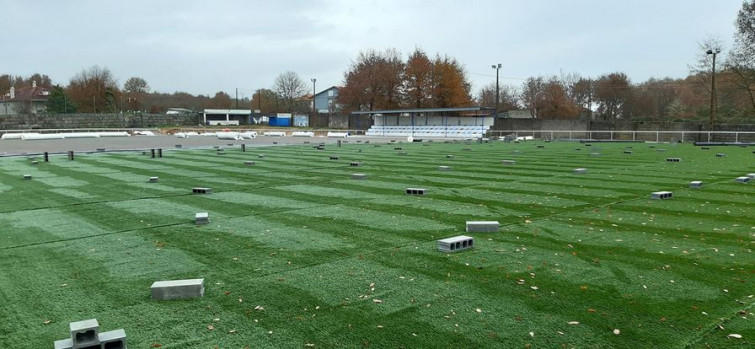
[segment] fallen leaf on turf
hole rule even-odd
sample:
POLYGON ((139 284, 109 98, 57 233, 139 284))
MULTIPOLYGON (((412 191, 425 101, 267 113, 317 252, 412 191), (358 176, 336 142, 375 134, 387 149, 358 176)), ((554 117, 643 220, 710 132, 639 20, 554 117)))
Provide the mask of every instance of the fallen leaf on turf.
POLYGON ((305 346, 308 347, 313 347, 316 345, 312 343, 306 343, 305 346))
POLYGON ((382 300, 378 299, 373 299, 373 302, 376 303, 382 303, 382 300))
POLYGON ((209 325, 207 326, 208 330, 213 331, 215 329, 213 325, 209 325))
POLYGON ((618 335, 620 334, 620 330, 618 329, 614 329, 613 332, 613 334, 618 335))
POLYGON ((229 333, 230 334, 233 334, 237 331, 235 329, 229 330, 228 334, 229 333))
POLYGON ((377 328, 381 329, 385 327, 382 325, 377 325, 377 328))
POLYGON ((257 306, 253 309, 260 311, 266 310, 264 308, 264 307, 257 305, 259 306, 257 306))
POLYGON ((529 335, 532 337, 534 337, 534 332, 529 332, 529 335))
POLYGON ((536 286, 531 286, 531 289, 534 290, 538 290, 538 287, 536 286))
POLYGON ((739 334, 730 334, 726 337, 733 338, 741 339, 743 337, 739 334))
POLYGON ((577 321, 571 321, 567 323, 570 325, 577 325, 580 323, 577 321))
POLYGON ((61 283, 60 287, 66 287, 69 285, 66 283, 62 284, 61 283))
POLYGON ((477 308, 474 310, 478 313, 481 313, 483 311, 479 308, 477 308))
POLYGON ((45 320, 43 323, 46 325, 51 323, 51 320, 45 320))

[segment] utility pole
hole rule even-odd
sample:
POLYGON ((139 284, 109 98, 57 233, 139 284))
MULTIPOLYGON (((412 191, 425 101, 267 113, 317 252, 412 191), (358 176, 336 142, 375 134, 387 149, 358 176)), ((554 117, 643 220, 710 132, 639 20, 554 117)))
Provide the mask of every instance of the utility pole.
POLYGON ((706 54, 712 55, 712 82, 711 91, 710 110, 709 131, 713 131, 714 124, 715 118, 716 95, 715 90, 715 75, 716 55, 722 51, 718 48, 712 49, 707 50, 706 54))
POLYGON ((499 70, 500 70, 502 66, 499 62, 496 66, 496 64, 492 65, 492 68, 496 70, 496 86, 495 107, 495 117, 499 116, 498 115, 499 101, 500 94, 499 91, 499 70))
POLYGON ((238 100, 238 88, 236 88, 235 91, 235 95, 236 109, 240 108, 239 107, 238 100))

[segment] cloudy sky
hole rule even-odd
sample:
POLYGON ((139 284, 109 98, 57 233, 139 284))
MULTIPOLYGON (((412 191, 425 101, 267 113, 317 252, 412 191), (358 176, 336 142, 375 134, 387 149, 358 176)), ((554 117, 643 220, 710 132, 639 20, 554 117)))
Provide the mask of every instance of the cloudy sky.
POLYGON ((109 68, 121 86, 131 76, 143 77, 155 91, 214 95, 218 90, 249 97, 257 88, 270 88, 276 76, 286 71, 296 72, 311 86, 310 78, 317 78, 317 90, 342 83, 344 73, 361 50, 395 48, 405 55, 420 47, 430 56, 441 54, 456 58, 465 68, 476 93, 483 86, 495 81, 494 63, 502 63, 501 84, 519 85, 529 76, 577 73, 588 78, 617 71, 626 73, 633 82, 641 82, 651 77, 685 77, 700 50, 699 43, 711 37, 722 40, 724 50, 731 47, 735 18, 743 0, 319 0, 213 1, 173 0, 90 1, 80 0, 0 0, 2 35, 0 55, 0 74, 28 75, 36 72, 49 75, 55 83, 66 85, 71 77, 86 68, 96 65, 109 68))

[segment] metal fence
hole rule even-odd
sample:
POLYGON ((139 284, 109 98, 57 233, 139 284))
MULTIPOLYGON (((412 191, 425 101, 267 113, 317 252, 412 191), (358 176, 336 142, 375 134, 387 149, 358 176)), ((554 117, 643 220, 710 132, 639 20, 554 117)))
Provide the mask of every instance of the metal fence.
POLYGON ((536 139, 559 140, 609 140, 665 142, 732 142, 751 143, 755 142, 755 132, 751 131, 628 131, 614 130, 610 131, 606 130, 597 131, 573 130, 491 130, 487 132, 487 136, 492 137, 502 137, 508 135, 513 135, 517 137, 531 136, 536 139))

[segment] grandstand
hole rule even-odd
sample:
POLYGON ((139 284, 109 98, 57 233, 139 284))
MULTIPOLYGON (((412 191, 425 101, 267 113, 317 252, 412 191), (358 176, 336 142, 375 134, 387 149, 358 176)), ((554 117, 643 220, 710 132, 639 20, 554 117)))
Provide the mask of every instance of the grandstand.
POLYGON ((353 115, 368 115, 372 117, 373 126, 364 134, 370 136, 402 136, 444 138, 483 138, 494 122, 493 109, 478 107, 468 108, 450 108, 414 109, 364 111, 352 112, 353 115))

